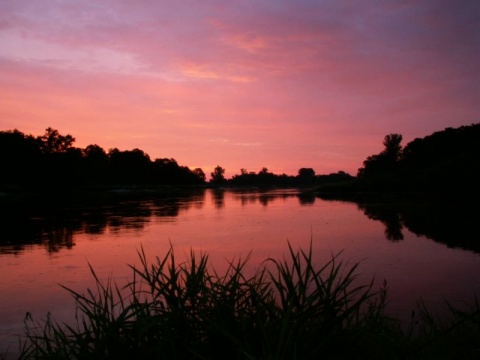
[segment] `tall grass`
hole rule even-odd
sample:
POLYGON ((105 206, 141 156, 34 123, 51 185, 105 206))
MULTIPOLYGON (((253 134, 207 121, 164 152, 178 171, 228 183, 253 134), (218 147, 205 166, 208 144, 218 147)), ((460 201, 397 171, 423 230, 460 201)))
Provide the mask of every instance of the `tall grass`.
POLYGON ((418 324, 412 323, 411 329, 403 330, 398 321, 385 315, 386 297, 386 286, 374 291, 373 281, 358 285, 358 264, 348 267, 340 259, 340 254, 332 256, 326 264, 316 267, 312 257, 312 249, 295 251, 289 244, 287 257, 281 260, 267 259, 262 267, 251 276, 247 276, 245 269, 249 259, 230 262, 226 271, 220 274, 208 264, 208 255, 191 252, 188 261, 178 264, 172 248, 163 257, 149 263, 143 249, 138 252, 140 267, 131 266, 133 279, 122 288, 108 280, 103 282, 90 267, 97 288, 82 294, 65 287, 76 300, 77 310, 75 325, 59 324, 49 317, 44 323, 34 322, 30 317, 26 319, 26 331, 19 359, 303 359, 403 359, 440 358, 453 348, 459 354, 457 347, 460 339, 464 355, 477 354, 478 348, 475 341, 480 339, 478 301, 472 311, 465 313, 452 309, 456 321, 448 326, 438 324, 424 307, 418 324), (441 344, 444 348, 441 352, 435 351, 441 344))

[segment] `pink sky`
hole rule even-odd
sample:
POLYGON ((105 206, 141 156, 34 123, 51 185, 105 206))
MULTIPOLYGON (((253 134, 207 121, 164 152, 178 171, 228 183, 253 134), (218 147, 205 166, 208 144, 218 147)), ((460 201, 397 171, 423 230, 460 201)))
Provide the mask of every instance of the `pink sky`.
POLYGON ((174 158, 182 165, 201 168, 208 174, 217 164, 226 168, 227 177, 240 172, 240 168, 257 172, 264 166, 274 173, 296 174, 300 167, 313 167, 318 175, 343 170, 354 175, 367 156, 381 151, 383 137, 390 133, 402 133, 406 142, 446 128, 478 123, 480 119, 480 4, 479 0, 330 1, 326 0, 186 1, 137 0, 133 1, 3 0, 0 4, 0 130, 18 129, 28 134, 41 135, 48 126, 73 135, 79 148, 95 143, 106 149, 116 147, 122 150, 141 148, 153 159, 160 157, 174 158))

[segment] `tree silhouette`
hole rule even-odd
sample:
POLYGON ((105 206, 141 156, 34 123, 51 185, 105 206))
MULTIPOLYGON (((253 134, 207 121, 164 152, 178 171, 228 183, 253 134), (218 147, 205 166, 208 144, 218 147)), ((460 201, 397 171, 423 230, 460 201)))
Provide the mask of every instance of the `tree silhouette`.
POLYGON ((196 168, 193 170, 193 174, 195 174, 202 183, 205 182, 206 176, 204 172, 201 168, 196 168))
POLYGON ((299 185, 310 185, 314 184, 315 180, 315 172, 313 168, 302 168, 298 170, 297 182, 298 180, 299 185))
POLYGON ((310 168, 302 168, 298 170, 298 176, 302 178, 312 178, 315 176, 315 172, 314 169, 310 168))
POLYGON ((53 153, 64 152, 68 149, 72 147, 72 145, 75 141, 75 138, 69 134, 64 136, 59 134, 58 130, 53 129, 49 127, 45 130, 45 134, 39 137, 38 138, 41 144, 41 148, 44 153, 53 153))
POLYGON ((149 182, 151 175, 151 169, 152 169, 150 157, 141 150, 137 148, 132 150, 122 151, 115 148, 110 150, 108 154, 109 156, 112 170, 112 174, 117 181, 129 183, 142 183, 149 182))
POLYGON ((361 177, 369 177, 371 178, 377 176, 391 175, 398 169, 398 165, 402 155, 402 146, 401 148, 402 135, 398 134, 389 134, 384 137, 383 145, 385 147, 383 151, 376 155, 369 156, 363 163, 363 168, 359 168, 357 176, 361 177))
POLYGON ((422 138, 417 138, 410 142, 402 149, 401 142, 403 137, 398 134, 392 134, 385 136, 383 143, 385 148, 381 153, 367 157, 357 174, 360 179, 358 183, 366 190, 372 190, 403 191, 431 193, 440 191, 458 197, 454 192, 468 193, 469 199, 473 196, 480 197, 480 189, 477 182, 480 177, 480 124, 474 124, 457 128, 447 128, 422 138))
POLYGON ((216 184, 220 184, 225 183, 226 180, 224 176, 225 170, 225 169, 218 165, 214 168, 214 170, 211 174, 211 178, 210 182, 216 184))
POLYGON ((403 151, 402 164, 409 187, 443 190, 448 189, 454 189, 462 191, 468 191, 475 190, 478 194, 478 180, 480 176, 480 124, 475 124, 456 128, 447 128, 442 131, 436 132, 423 138, 417 138, 406 145, 403 151))
POLYGON ((40 144, 33 136, 24 134, 16 129, 9 131, 0 131, 0 183, 19 184, 25 184, 31 181, 37 177, 41 166, 40 162, 41 156, 40 144))
POLYGON ((67 188, 80 185, 113 184, 173 184, 177 185, 198 184, 205 184, 205 175, 201 168, 197 168, 193 171, 185 166, 181 166, 173 159, 157 159, 152 162, 148 154, 138 148, 133 150, 123 151, 116 148, 110 149, 107 154, 104 149, 95 144, 89 145, 84 149, 73 147, 75 139, 72 135, 62 135, 56 130, 49 127, 42 136, 26 135, 18 130, 0 131, 0 184, 19 185, 45 189, 67 188))
POLYGON ((83 151, 85 158, 95 160, 100 160, 100 159, 104 160, 108 158, 106 153, 104 149, 99 146, 95 144, 91 144, 86 147, 83 151))
POLYGON ((277 176, 274 174, 268 171, 267 167, 263 167, 261 171, 258 172, 256 180, 258 185, 267 186, 271 186, 276 184, 277 176))
POLYGON ((107 181, 107 176, 110 170, 110 162, 107 154, 104 149, 99 146, 95 144, 91 144, 86 147, 83 151, 84 167, 85 176, 88 182, 99 182, 101 183, 107 181))
POLYGON ((202 169, 198 168, 191 170, 185 166, 179 166, 175 159, 169 158, 158 158, 153 163, 153 176, 155 183, 166 184, 203 184, 205 181, 205 175, 202 169))
POLYGON ((391 161, 396 162, 400 160, 402 153, 402 148, 401 143, 403 138, 401 134, 390 134, 385 136, 383 143, 385 148, 381 154, 391 161))

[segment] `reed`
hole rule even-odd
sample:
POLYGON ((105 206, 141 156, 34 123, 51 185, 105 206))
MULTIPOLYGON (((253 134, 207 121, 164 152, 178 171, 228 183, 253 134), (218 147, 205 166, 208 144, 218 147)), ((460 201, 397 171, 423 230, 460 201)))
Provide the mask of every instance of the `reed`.
POLYGON ((467 354, 476 353, 476 345, 467 346, 461 335, 469 331, 469 341, 479 340, 479 304, 470 312, 464 313, 452 308, 455 321, 447 326, 437 323, 424 307, 410 329, 403 330, 398 320, 385 315, 387 293, 385 284, 377 291, 373 290, 373 280, 365 284, 357 284, 358 263, 350 267, 341 261, 340 254, 335 255, 325 264, 316 268, 312 256, 312 249, 295 251, 289 244, 287 257, 283 259, 267 259, 259 270, 249 277, 245 269, 249 258, 230 262, 226 271, 220 274, 208 264, 208 255, 191 252, 187 261, 178 264, 172 248, 162 257, 149 262, 142 247, 138 252, 140 267, 131 266, 132 280, 121 288, 109 280, 101 281, 90 266, 96 288, 81 294, 65 287, 76 300, 77 310, 75 325, 59 324, 49 317, 43 322, 35 322, 29 315, 26 319, 26 332, 21 347, 21 359, 117 359, 121 358, 152 359, 377 359, 433 358, 443 354, 435 351, 439 341, 450 349, 461 339, 467 354), (444 338, 453 339, 450 344, 444 338))

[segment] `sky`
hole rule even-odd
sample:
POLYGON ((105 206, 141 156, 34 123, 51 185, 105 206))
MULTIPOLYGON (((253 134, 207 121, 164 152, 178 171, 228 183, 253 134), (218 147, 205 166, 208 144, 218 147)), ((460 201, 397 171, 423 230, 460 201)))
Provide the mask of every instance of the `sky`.
POLYGON ((384 136, 391 133, 403 134, 404 143, 447 128, 480 122, 480 0, 365 0, 245 0, 239 1, 199 0, 1 0, 0 5, 0 130, 17 129, 27 134, 42 135, 48 126, 74 136, 78 147, 97 144, 107 150, 111 148, 144 150, 152 158, 175 158, 180 165, 202 168, 208 175, 217 164, 225 168, 227 176, 240 173, 241 168, 257 172, 266 167, 271 173, 295 175, 301 167, 312 167, 319 175, 343 170, 354 176, 365 158, 381 151, 384 136))

